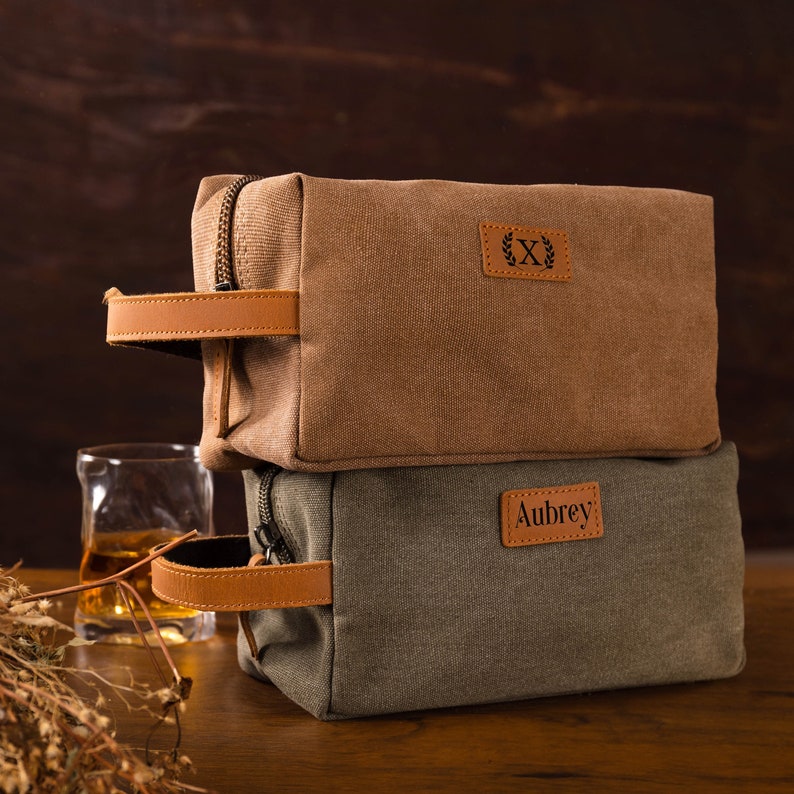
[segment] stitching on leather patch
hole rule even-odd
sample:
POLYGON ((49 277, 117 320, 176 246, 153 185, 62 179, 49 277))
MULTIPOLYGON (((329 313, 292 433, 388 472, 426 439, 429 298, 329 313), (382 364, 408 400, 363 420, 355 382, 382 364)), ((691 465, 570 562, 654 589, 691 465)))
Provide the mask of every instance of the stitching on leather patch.
POLYGON ((600 491, 597 481, 557 487, 509 491, 501 493, 501 532, 503 546, 511 547, 603 537, 603 524, 600 491))
POLYGON ((484 275, 503 278, 560 281, 570 281, 572 277, 571 261, 567 233, 561 230, 486 222, 481 222, 479 226, 482 248, 484 275))

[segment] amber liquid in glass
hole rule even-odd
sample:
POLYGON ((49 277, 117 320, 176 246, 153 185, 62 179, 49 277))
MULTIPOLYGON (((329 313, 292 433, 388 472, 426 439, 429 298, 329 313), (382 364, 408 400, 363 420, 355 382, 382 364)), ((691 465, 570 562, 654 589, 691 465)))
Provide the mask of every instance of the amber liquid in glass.
MULTIPOLYGON (((154 529, 141 531, 97 533, 93 539, 93 545, 84 551, 79 574, 81 583, 86 583, 115 574, 146 557, 154 546, 171 540, 180 534, 168 529, 154 529)), ((78 608, 86 618, 108 619, 129 618, 129 612, 121 595, 116 587, 111 585, 81 592, 78 596, 78 608)), ((199 612, 162 601, 153 594, 151 587, 151 567, 146 565, 135 571, 130 581, 149 608, 155 620, 172 620, 196 616, 199 612)), ((145 616, 136 603, 135 614, 139 619, 145 616)))

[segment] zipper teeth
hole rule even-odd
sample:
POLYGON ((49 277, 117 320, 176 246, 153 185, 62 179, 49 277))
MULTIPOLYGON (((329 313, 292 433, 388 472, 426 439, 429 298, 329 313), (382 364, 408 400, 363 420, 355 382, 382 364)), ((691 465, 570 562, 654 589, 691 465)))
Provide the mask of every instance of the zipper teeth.
MULTIPOLYGON (((277 466, 272 466, 262 472, 259 484, 257 503, 258 518, 261 524, 267 524, 273 527, 278 531, 274 518, 270 496, 270 491, 275 477, 279 470, 277 466)), ((283 536, 281 534, 272 546, 272 552, 277 558, 281 564, 294 563, 294 556, 292 551, 283 536)))
POLYGON ((232 266, 232 221, 235 203, 240 192, 247 184, 265 178, 258 175, 246 175, 237 178, 227 187, 223 197, 220 209, 218 229, 215 270, 216 276, 216 290, 229 290, 237 288, 232 266))
POLYGON ((271 523, 273 519, 272 507, 270 502, 269 493, 278 468, 270 467, 262 473, 259 484, 257 504, 259 519, 261 523, 271 523))
POLYGON ((285 541, 282 537, 275 546, 273 552, 276 556, 280 564, 289 564, 294 562, 294 559, 285 541))

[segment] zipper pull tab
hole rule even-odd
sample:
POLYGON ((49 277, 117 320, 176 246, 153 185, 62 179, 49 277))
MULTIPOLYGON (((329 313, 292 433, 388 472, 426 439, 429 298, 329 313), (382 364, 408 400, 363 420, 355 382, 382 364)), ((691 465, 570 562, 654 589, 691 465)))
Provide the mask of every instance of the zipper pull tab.
POLYGON ((258 525, 254 530, 254 535, 261 548, 264 555, 264 562, 261 564, 269 565, 271 562, 275 546, 278 539, 269 523, 263 522, 258 525))
POLYGON ((261 471, 257 500, 258 518, 259 524, 253 529, 253 534, 263 551, 264 564, 273 564, 277 565, 295 562, 295 555, 284 536, 275 519, 271 503, 270 493, 274 479, 280 470, 277 466, 271 465, 261 471))

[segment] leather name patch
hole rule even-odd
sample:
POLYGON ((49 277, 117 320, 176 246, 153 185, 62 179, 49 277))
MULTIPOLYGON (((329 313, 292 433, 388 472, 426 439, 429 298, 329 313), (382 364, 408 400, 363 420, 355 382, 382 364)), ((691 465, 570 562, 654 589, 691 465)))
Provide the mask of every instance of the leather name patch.
POLYGON ((484 273, 488 276, 507 278, 570 281, 572 276, 570 255, 566 231, 484 222, 479 224, 482 249, 484 273))
POLYGON ((503 546, 511 547, 594 538, 603 536, 603 525, 599 484, 594 482, 566 486, 510 491, 501 494, 501 531, 503 546))

